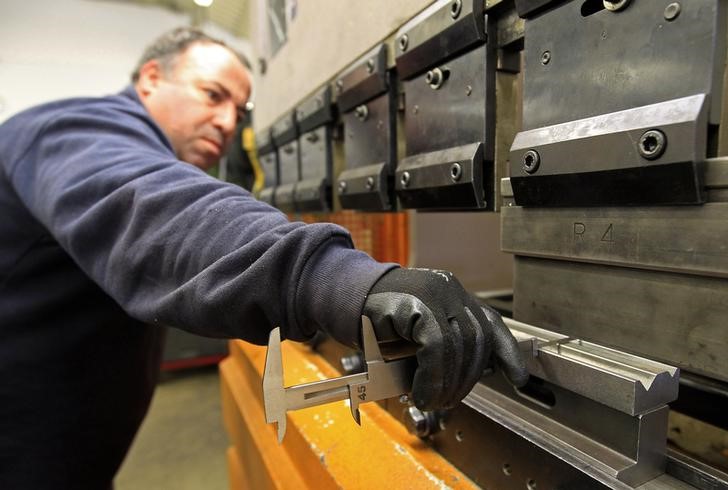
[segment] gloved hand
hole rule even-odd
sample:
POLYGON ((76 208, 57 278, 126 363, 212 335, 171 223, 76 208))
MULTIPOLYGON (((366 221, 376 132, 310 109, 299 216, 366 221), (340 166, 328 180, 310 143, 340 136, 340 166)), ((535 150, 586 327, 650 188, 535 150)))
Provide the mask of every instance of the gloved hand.
POLYGON ((392 340, 398 337, 416 343, 418 366, 414 377, 412 395, 415 405, 421 409, 451 408, 466 396, 494 358, 514 386, 522 386, 529 378, 516 342, 498 313, 487 307, 481 307, 450 272, 434 270, 401 268, 389 271, 374 284, 365 301, 363 314, 371 318, 378 340, 392 340))

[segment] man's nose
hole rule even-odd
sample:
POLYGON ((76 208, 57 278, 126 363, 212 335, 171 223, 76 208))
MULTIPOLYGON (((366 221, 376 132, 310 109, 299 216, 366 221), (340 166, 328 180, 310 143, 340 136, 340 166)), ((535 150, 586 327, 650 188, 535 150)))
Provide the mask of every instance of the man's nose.
POLYGON ((219 106, 215 116, 214 123, 223 134, 227 140, 233 133, 237 124, 237 109, 234 103, 228 102, 219 106))

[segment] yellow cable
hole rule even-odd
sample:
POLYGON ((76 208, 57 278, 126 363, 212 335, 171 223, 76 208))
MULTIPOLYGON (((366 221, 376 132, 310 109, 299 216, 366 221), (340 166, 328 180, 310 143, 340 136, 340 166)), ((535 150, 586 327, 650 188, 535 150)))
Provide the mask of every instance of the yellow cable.
POLYGON ((257 151, 254 133, 252 127, 248 126, 243 128, 241 139, 243 150, 247 153, 255 176, 252 191, 253 195, 258 195, 263 188, 265 180, 264 172, 259 163, 257 156, 257 151))

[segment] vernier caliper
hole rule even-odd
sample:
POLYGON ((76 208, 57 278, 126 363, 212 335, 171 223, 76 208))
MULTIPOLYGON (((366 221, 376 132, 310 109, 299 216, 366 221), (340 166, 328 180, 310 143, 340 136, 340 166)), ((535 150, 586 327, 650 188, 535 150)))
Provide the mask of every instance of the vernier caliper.
POLYGON ((359 408, 359 404, 399 396, 410 392, 413 378, 413 364, 411 359, 400 359, 386 362, 383 358, 370 319, 362 315, 362 341, 367 370, 365 372, 287 387, 283 386, 283 374, 280 332, 279 327, 270 332, 263 379, 264 406, 267 423, 277 422, 278 441, 282 442, 286 429, 286 412, 342 400, 348 399, 352 415, 357 424, 361 424, 359 408))

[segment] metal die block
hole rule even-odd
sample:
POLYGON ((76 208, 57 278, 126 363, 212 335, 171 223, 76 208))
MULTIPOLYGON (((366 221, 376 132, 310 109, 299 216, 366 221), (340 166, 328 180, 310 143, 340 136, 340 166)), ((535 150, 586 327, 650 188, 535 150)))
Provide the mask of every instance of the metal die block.
POLYGON ((387 44, 380 44, 365 54, 345 69, 342 75, 338 77, 335 83, 335 89, 338 107, 341 112, 347 112, 364 102, 388 91, 391 87, 390 73, 387 69, 387 44))
POLYGON ((286 143, 279 149, 279 184, 288 184, 296 182, 300 179, 300 160, 299 141, 296 139, 286 143))
POLYGON ((495 197, 493 193, 495 133, 495 72, 496 68, 494 24, 471 2, 463 2, 464 18, 452 18, 452 2, 437 2, 429 15, 411 27, 403 27, 401 36, 408 36, 412 46, 398 52, 397 65, 405 95, 404 126, 406 158, 398 165, 396 181, 397 194, 404 207, 426 209, 493 208, 495 197), (482 180, 464 183, 459 163, 451 160, 433 161, 437 155, 448 158, 448 150, 455 152, 470 145, 480 146, 479 161, 473 161, 474 170, 467 173, 482 180), (439 164, 452 166, 452 172, 428 172, 427 179, 419 178, 416 188, 400 180, 404 171, 413 176, 413 162, 418 158, 432 166, 439 164), (493 44, 485 43, 486 33, 493 34, 493 44), (425 183, 432 185, 431 189, 424 188, 425 183))
POLYGON ((396 209, 391 180, 397 160, 396 117, 396 78, 393 70, 387 70, 387 45, 381 44, 368 52, 345 70, 344 74, 336 81, 337 103, 341 112, 344 131, 344 145, 345 167, 338 178, 336 191, 340 198, 342 208, 369 211, 390 211, 396 209))
POLYGON ((324 179, 309 179, 298 182, 295 188, 294 195, 295 207, 298 212, 325 212, 331 210, 331 187, 324 179))
MULTIPOLYGON (((507 395, 510 386, 500 386, 496 389, 483 383, 478 384, 465 399, 464 403, 525 439, 609 488, 626 490, 645 483, 664 474, 666 462, 666 440, 668 407, 662 406, 650 412, 631 417, 585 399, 571 396, 567 390, 562 390, 551 384, 542 381, 540 388, 554 396, 554 407, 563 404, 566 408, 563 418, 555 418, 553 413, 535 403, 525 403, 515 395, 507 395)), ((578 488, 595 488, 591 486, 578 488)))
POLYGON ((259 154, 263 154, 268 153, 274 150, 275 148, 273 141, 271 128, 266 128, 262 130, 255 133, 255 137, 256 147, 259 154))
POLYGON ((263 153, 259 152, 259 161, 261 169, 264 174, 264 188, 274 187, 279 184, 279 167, 278 154, 277 150, 274 149, 267 153, 263 153))
POLYGON ((725 60, 727 11, 723 0, 698 0, 681 3, 680 15, 671 19, 666 18, 666 3, 643 1, 593 3, 624 3, 626 8, 611 10, 604 8, 591 12, 584 9, 585 2, 574 0, 525 21, 525 28, 523 120, 524 131, 539 128, 700 94, 709 94, 709 120, 711 124, 719 124, 722 95, 721 84, 725 60))
POLYGON ((327 85, 312 96, 299 105, 296 110, 296 119, 300 134, 303 134, 311 130, 324 125, 333 123, 334 119, 334 107, 332 104, 332 95, 330 86, 327 85))
POLYGON ((276 187, 266 187, 261 190, 259 196, 259 200, 260 200, 272 206, 276 206, 274 198, 276 187))
POLYGON ((602 344, 675 365, 682 370, 728 382, 728 358, 724 355, 728 347, 728 338, 725 334, 725 320, 728 316, 728 279, 677 273, 515 256, 514 316, 520 321, 536 324, 563 334, 602 344))
POLYGON ((293 112, 286 114, 278 119, 271 127, 271 134, 274 145, 279 149, 287 143, 297 138, 298 132, 296 122, 296 114, 294 110, 293 112))
POLYGON ((294 183, 282 184, 275 188, 273 199, 277 208, 286 213, 292 213, 297 211, 295 204, 295 193, 297 182, 292 182, 294 183))
POLYGON ((299 211, 327 211, 331 209, 331 178, 333 161, 332 156, 332 135, 331 126, 327 124, 307 132, 300 137, 301 180, 297 186, 295 195, 296 207, 299 211))
POLYGON ((395 51, 397 70, 400 78, 407 79, 420 73, 439 60, 445 60, 485 42, 489 36, 486 30, 487 23, 483 13, 484 2, 477 0, 438 0, 407 23, 396 34, 395 51))
POLYGON ((336 185, 336 191, 339 197, 342 207, 346 209, 375 210, 387 211, 393 208, 387 191, 388 187, 388 175, 386 162, 345 170, 339 174, 336 185))
POLYGON ((255 136, 259 163, 264 175, 264 184, 259 196, 259 199, 269 204, 273 205, 273 197, 275 188, 279 183, 279 162, 277 149, 273 141, 272 132, 272 128, 268 128, 258 132, 255 136))
POLYGON ((295 110, 291 113, 278 120, 272 127, 272 134, 274 142, 278 148, 279 166, 279 184, 274 193, 274 201, 277 207, 285 212, 295 212, 295 185, 300 179, 300 156, 298 134, 295 122, 295 110))
POLYGON ((519 342, 532 378, 526 386, 516 390, 502 377, 486 377, 465 400, 466 404, 492 418, 545 450, 566 461, 595 479, 614 488, 620 483, 634 487, 665 473, 668 403, 677 398, 679 375, 677 368, 569 337, 509 319, 505 319, 506 324, 519 342))
POLYGON ((484 179, 482 162, 483 147, 482 143, 472 143, 464 146, 407 157, 400 162, 395 177, 395 186, 402 208, 430 208, 437 209, 460 208, 481 208, 492 207, 492 202, 486 202, 483 196, 492 196, 492 188, 485 188, 483 183, 492 181, 490 174, 484 179))
POLYGON ((699 164, 706 158, 707 126, 707 99, 704 93, 683 98, 518 133, 511 148, 511 182, 516 204, 526 206, 591 206, 669 204, 695 204, 705 201, 699 164))
MULTIPOLYGON (((609 488, 597 482, 570 464, 542 449, 537 445, 475 409, 462 403, 453 409, 440 415, 439 422, 440 430, 428 438, 433 447, 453 464, 464 472, 470 479, 483 488, 502 490, 545 489, 580 489, 601 490, 609 488)), ((387 407, 394 416, 401 416, 402 404, 393 405, 387 407)))
POLYGON ((396 151, 396 139, 395 104, 393 92, 390 90, 359 105, 354 109, 343 114, 345 168, 338 178, 337 193, 342 197, 341 186, 347 187, 341 202, 343 208, 374 211, 394 210, 395 206, 393 184, 391 180, 397 160, 396 151), (348 182, 352 176, 355 180, 364 176, 364 188, 358 188, 356 182, 348 182), (357 199, 350 199, 346 197, 358 195, 357 199), (371 177, 371 183, 367 186, 367 180, 371 177))

